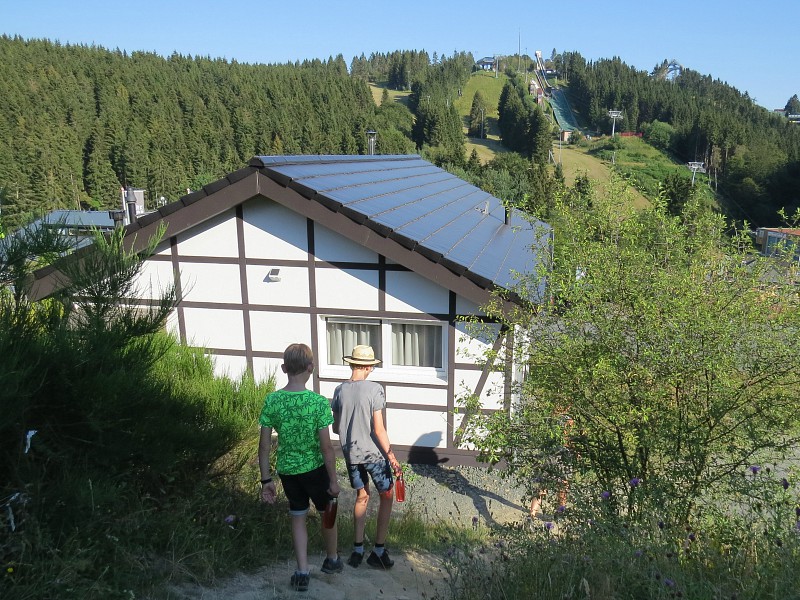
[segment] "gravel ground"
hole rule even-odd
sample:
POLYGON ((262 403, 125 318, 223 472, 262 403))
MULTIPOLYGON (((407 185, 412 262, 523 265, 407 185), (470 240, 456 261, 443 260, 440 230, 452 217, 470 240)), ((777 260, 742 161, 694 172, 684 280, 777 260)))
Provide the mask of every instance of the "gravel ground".
MULTIPOLYGON (((480 467, 449 467, 438 465, 404 465, 406 485, 406 502, 394 504, 393 514, 401 514, 405 511, 412 510, 431 520, 450 520, 465 526, 481 524, 486 526, 519 522, 528 518, 528 504, 524 491, 515 486, 512 480, 501 477, 498 471, 480 467)), ((340 498, 340 510, 351 511, 356 493, 350 488, 346 473, 340 470, 340 486, 342 490, 340 498)), ((370 512, 377 510, 377 497, 370 499, 370 512)))

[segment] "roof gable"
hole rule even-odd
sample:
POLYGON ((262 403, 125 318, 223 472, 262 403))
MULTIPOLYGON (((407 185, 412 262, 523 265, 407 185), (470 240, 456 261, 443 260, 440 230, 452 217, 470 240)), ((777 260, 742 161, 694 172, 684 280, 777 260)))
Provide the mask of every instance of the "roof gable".
MULTIPOLYGON (((162 224, 166 225, 166 236, 174 236, 220 213, 259 195, 274 200, 353 239, 442 284, 453 284, 452 276, 465 279, 485 290, 497 288, 512 290, 517 286, 516 273, 533 273, 542 257, 549 255, 551 227, 539 221, 530 221, 514 210, 508 216, 500 200, 415 155, 339 156, 302 155, 298 156, 258 156, 251 159, 248 166, 138 220, 125 229, 134 249, 162 224)), ((52 267, 37 272, 38 298, 51 293, 55 283, 46 281, 53 271, 52 267)), ((543 291, 541 287, 530 292, 537 297, 543 291)))

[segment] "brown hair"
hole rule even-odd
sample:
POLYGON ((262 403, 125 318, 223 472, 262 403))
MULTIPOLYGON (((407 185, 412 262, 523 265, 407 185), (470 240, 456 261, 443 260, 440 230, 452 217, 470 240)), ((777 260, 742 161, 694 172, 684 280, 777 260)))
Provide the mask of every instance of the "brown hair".
POLYGON ((287 375, 296 375, 301 373, 307 369, 309 364, 313 363, 313 354, 309 346, 300 343, 296 343, 288 346, 284 352, 284 367, 287 375))

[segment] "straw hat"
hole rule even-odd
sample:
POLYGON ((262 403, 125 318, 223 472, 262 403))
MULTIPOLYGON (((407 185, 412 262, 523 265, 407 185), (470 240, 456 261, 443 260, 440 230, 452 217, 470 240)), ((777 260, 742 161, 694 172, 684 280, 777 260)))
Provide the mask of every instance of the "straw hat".
POLYGON ((367 345, 358 345, 354 347, 351 355, 343 357, 344 361, 350 364, 359 365, 376 365, 382 361, 375 359, 374 351, 372 347, 367 345))

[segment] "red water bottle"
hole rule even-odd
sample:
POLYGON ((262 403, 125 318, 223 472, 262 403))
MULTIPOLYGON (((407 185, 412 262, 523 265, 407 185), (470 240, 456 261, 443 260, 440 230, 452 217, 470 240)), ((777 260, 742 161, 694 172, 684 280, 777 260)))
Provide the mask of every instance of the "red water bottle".
POLYGON ((323 512, 322 519, 322 524, 324 528, 331 529, 334 527, 336 519, 338 506, 338 499, 334 497, 330 499, 323 512))
POLYGON ((405 491, 406 493, 404 478, 402 471, 400 471, 397 477, 395 484, 395 498, 397 502, 405 502, 405 491))

